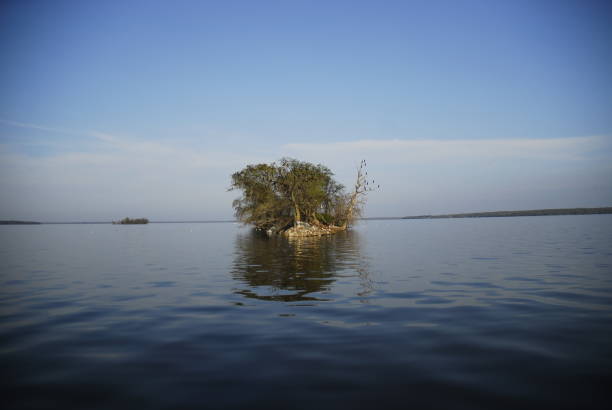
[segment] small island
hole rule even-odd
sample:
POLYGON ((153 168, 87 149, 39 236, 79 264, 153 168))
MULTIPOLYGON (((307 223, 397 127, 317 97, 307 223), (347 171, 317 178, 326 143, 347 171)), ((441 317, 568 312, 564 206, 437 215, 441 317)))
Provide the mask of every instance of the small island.
POLYGON ((146 218, 138 218, 132 219, 127 217, 119 221, 113 221, 112 224, 128 225, 141 224, 148 224, 149 220, 146 218))
POLYGON ((362 160, 358 168, 354 189, 346 194, 344 187, 333 179, 333 173, 324 165, 318 165, 289 158, 282 158, 278 163, 249 165, 240 171, 233 174, 230 190, 240 189, 243 195, 232 203, 238 220, 270 235, 281 234, 290 237, 318 236, 332 234, 347 229, 361 213, 366 194, 374 189, 374 181, 367 178, 366 161, 362 160))

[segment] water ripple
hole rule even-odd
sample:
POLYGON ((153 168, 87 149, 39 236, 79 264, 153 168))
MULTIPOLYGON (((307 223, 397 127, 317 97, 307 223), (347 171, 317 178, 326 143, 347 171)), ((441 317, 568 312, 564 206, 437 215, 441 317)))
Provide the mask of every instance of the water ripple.
POLYGON ((145 230, 118 230, 111 225, 81 226, 42 225, 17 236, 13 227, 0 227, 0 244, 10 244, 12 251, 0 270, 0 370, 6 408, 248 408, 262 406, 273 408, 505 408, 592 408, 610 398, 608 385, 612 384, 612 279, 607 272, 612 264, 612 220, 609 216, 520 218, 479 220, 365 221, 355 230, 324 238, 294 241, 262 236, 232 224, 152 224, 145 230))

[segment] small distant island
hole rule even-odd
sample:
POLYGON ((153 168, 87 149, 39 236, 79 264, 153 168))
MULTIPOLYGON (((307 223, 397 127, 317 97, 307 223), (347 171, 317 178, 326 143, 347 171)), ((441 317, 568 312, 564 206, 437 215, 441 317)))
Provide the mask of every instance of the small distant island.
POLYGON ((354 189, 347 194, 344 190, 344 186, 335 181, 330 169, 320 164, 316 165, 290 158, 282 158, 278 163, 249 165, 240 171, 233 174, 230 190, 241 190, 243 195, 232 203, 238 220, 270 235, 281 234, 290 237, 318 236, 332 234, 347 229, 361 213, 366 194, 374 189, 374 180, 368 180, 365 159, 360 162, 354 189))
POLYGON ((612 207, 601 207, 597 208, 571 208, 549 209, 510 211, 478 212, 474 213, 447 214, 439 215, 431 215, 409 216, 404 217, 401 219, 433 219, 456 218, 472 218, 495 217, 508 217, 531 216, 573 215, 607 214, 612 214, 612 207))
POLYGON ((128 225, 139 224, 148 224, 149 220, 146 218, 138 218, 132 219, 127 217, 119 221, 113 221, 112 224, 128 225))
POLYGON ((39 225, 42 223, 40 222, 29 221, 9 220, 2 220, 1 222, 0 220, 0 225, 39 225))

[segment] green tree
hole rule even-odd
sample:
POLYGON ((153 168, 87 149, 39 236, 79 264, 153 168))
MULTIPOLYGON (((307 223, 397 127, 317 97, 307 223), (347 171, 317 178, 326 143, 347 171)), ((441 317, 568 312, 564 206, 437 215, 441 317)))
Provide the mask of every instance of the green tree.
POLYGON ((243 222, 248 224, 252 224, 261 229, 268 229, 276 225, 284 223, 289 223, 291 219, 290 210, 290 202, 285 198, 280 195, 276 188, 278 184, 278 168, 273 164, 259 164, 255 165, 249 165, 241 171, 237 172, 232 175, 232 184, 230 190, 239 189, 243 191, 242 197, 234 200, 233 205, 236 217, 243 222))
POLYGON ((330 169, 320 164, 316 165, 290 158, 282 158, 278 163, 250 165, 233 174, 230 190, 242 190, 242 196, 233 202, 236 217, 243 222, 265 230, 270 229, 283 230, 306 221, 313 225, 338 225, 346 228, 359 213, 359 208, 363 203, 363 197, 369 188, 363 174, 364 160, 360 165, 355 191, 351 195, 344 193, 344 187, 333 179, 333 174, 330 169))
POLYGON ((320 210, 327 197, 328 185, 333 183, 333 173, 326 167, 322 165, 317 165, 288 158, 282 158, 278 165, 279 177, 276 185, 279 192, 290 201, 293 209, 294 223, 305 221, 312 223, 318 223, 316 215, 320 210))

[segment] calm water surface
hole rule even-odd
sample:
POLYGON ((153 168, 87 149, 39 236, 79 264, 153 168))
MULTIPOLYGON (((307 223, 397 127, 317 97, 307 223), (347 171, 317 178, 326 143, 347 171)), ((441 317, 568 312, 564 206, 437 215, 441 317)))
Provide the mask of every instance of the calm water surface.
POLYGON ((355 230, 326 238, 292 241, 264 238, 237 224, 152 224, 145 226, 75 225, 0 226, 0 370, 3 408, 281 408, 607 408, 612 382, 612 216, 608 215, 440 220, 363 221, 355 230))

